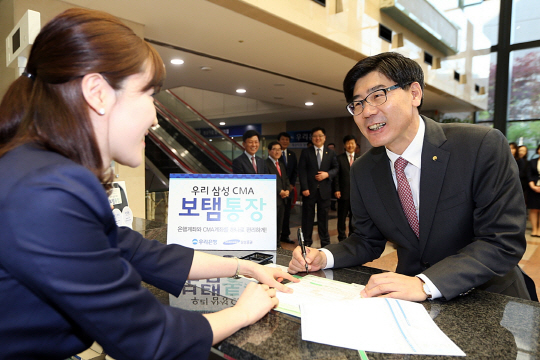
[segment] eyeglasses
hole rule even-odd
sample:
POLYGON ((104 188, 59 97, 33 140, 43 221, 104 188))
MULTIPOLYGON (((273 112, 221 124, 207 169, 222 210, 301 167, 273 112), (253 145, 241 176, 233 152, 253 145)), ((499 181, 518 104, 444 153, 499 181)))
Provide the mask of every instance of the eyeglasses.
POLYGON ((379 89, 374 91, 367 95, 365 99, 361 100, 355 100, 349 103, 346 107, 349 113, 354 116, 360 115, 363 111, 365 107, 366 102, 373 106, 379 106, 383 104, 387 101, 387 93, 391 91, 402 87, 401 85, 397 84, 390 87, 383 89, 379 89))

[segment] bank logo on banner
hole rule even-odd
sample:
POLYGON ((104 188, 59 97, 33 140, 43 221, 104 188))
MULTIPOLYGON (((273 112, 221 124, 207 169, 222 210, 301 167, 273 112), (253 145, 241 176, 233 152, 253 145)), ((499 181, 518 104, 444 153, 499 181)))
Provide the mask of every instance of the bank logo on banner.
POLYGON ((220 174, 171 174, 169 185, 168 242, 202 250, 276 250, 276 175, 220 174))

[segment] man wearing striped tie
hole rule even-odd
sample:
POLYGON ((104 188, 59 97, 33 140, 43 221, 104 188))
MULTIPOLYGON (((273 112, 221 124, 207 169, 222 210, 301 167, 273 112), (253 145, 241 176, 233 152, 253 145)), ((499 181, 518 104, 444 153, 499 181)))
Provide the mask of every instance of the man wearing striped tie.
MULTIPOLYGON (((347 239, 320 250, 308 249, 307 261, 310 272, 323 268, 361 265, 380 257, 388 240, 396 246, 398 261, 396 271, 372 275, 361 295, 365 297, 381 296, 416 301, 439 298, 450 299, 464 295, 475 288, 525 299, 536 299, 535 285, 517 265, 525 252, 526 211, 516 163, 510 152, 507 140, 500 131, 487 127, 468 124, 442 124, 420 115, 425 83, 422 67, 415 61, 395 52, 388 52, 362 59, 350 70, 344 79, 344 92, 348 103, 347 108, 362 133, 373 147, 355 162, 351 169, 351 201, 355 230, 347 239)), ((301 251, 296 248, 288 270, 292 273, 306 270, 301 251)))
POLYGON ((342 241, 347 238, 346 231, 346 220, 349 216, 349 234, 353 233, 354 229, 350 201, 350 169, 357 156, 355 152, 356 148, 356 138, 352 135, 346 135, 343 140, 345 152, 337 156, 339 171, 337 175, 333 180, 333 188, 334 194, 337 199, 337 220, 338 240, 342 241))
POLYGON ((282 149, 280 143, 276 141, 273 141, 268 144, 268 150, 269 156, 266 160, 266 166, 268 174, 272 174, 276 175, 276 192, 277 196, 276 201, 277 219, 277 248, 281 247, 280 240, 282 231, 283 219, 289 193, 290 186, 287 174, 285 170, 285 165, 281 159, 281 153, 282 149))
POLYGON ((232 163, 233 174, 266 174, 266 167, 263 159, 256 155, 260 145, 260 134, 254 130, 248 130, 243 135, 243 140, 242 144, 245 150, 243 154, 234 159, 232 163))

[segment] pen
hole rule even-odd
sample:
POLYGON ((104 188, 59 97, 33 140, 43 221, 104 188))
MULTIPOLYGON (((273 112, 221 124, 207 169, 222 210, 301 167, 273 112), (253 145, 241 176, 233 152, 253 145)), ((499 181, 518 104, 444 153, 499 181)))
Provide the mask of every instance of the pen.
POLYGON ((297 233, 298 239, 301 249, 305 264, 306 273, 308 273, 308 266, 306 258, 307 254, 306 253, 306 248, 304 242, 303 234, 301 228, 298 228, 298 232, 297 233))

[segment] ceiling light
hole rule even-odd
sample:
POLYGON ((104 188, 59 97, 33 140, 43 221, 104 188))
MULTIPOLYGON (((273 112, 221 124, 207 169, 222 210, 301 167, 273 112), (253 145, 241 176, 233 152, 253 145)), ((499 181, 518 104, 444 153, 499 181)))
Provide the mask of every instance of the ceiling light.
POLYGON ((246 93, 246 90, 244 89, 237 89, 236 92, 241 94, 246 93))
POLYGON ((312 106, 315 104, 312 102, 306 102, 305 105, 308 106, 312 106))
POLYGON ((220 122, 219 125, 223 126, 223 125, 227 124, 224 122, 220 122))
POLYGON ((212 69, 211 67, 207 66, 203 66, 199 69, 201 69, 201 71, 211 71, 212 69))
POLYGON ((173 59, 172 58, 171 63, 175 65, 180 65, 184 63, 185 62, 181 59, 173 59))

